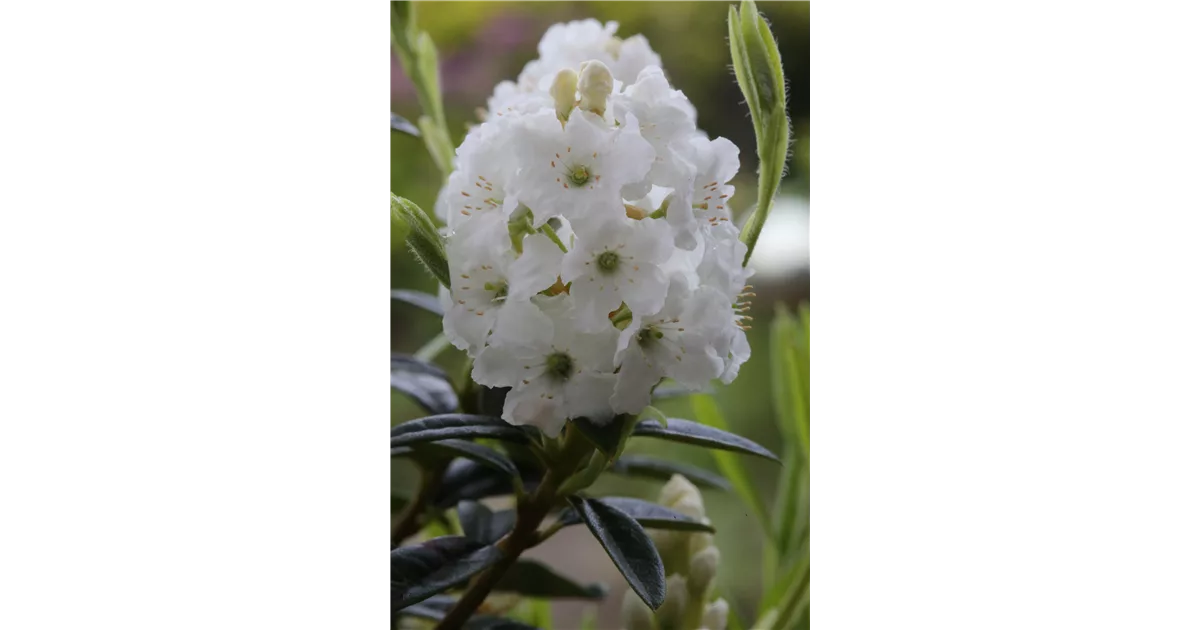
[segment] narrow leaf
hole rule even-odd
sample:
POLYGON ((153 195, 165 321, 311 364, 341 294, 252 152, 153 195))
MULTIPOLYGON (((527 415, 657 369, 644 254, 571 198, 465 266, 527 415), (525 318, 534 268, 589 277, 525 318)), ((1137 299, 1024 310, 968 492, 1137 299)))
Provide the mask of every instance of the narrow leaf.
POLYGON ((615 459, 620 453, 631 428, 635 426, 636 418, 630 415, 620 415, 607 422, 600 423, 587 418, 577 418, 571 421, 595 447, 606 455, 609 460, 615 459))
MULTIPOLYGON (((604 497, 590 500, 595 503, 601 503, 610 508, 615 509, 632 518, 645 528, 684 531, 697 531, 711 533, 715 532, 712 526, 671 509, 652 502, 630 497, 604 497)), ((581 523, 579 512, 567 509, 559 517, 564 527, 581 523)))
POLYGON ((666 592, 666 581, 662 561, 653 543, 637 521, 623 512, 597 500, 571 496, 568 500, 625 578, 634 592, 652 609, 657 609, 664 603, 666 592))
POLYGON ((515 510, 502 510, 498 512, 494 512, 484 505, 475 501, 460 501, 457 507, 457 512, 464 534, 468 539, 481 544, 493 544, 512 530, 516 520, 515 510))
MULTIPOLYGON (((743 501, 753 512, 756 518, 770 538, 770 521, 761 497, 750 480, 738 458, 728 453, 713 450, 713 456, 722 472, 732 483, 736 492, 743 501)), ((726 426, 724 419, 712 398, 708 396, 697 396, 692 399, 694 413, 707 425, 726 426)), ((721 431, 711 426, 706 426, 711 430, 721 431)), ((775 542, 769 539, 772 546, 775 542)))
POLYGON ((444 316, 444 310, 439 301, 437 296, 427 293, 416 291, 399 289, 391 291, 391 300, 401 301, 425 310, 440 317, 444 316))
POLYGON ((528 597, 547 598, 567 598, 600 600, 607 594, 607 588, 602 584, 595 583, 587 585, 582 585, 567 577, 557 573, 547 566, 535 560, 518 560, 504 575, 495 587, 495 591, 514 592, 528 597))
POLYGON ((439 367, 433 364, 408 355, 399 355, 393 354, 391 358, 391 385, 392 389, 405 393, 431 414, 445 414, 453 412, 458 406, 458 397, 447 374, 439 367))
POLYGON ((502 453, 481 444, 459 439, 447 439, 434 442, 420 443, 413 447, 418 451, 428 451, 441 452, 451 457, 456 456, 461 456, 492 468, 513 478, 520 476, 516 464, 502 453))
POLYGON ((504 553, 494 546, 481 547, 461 536, 444 536, 415 545, 397 548, 391 552, 391 598, 393 611, 406 607, 468 580, 472 576, 499 560, 504 553))
MULTIPOLYGON (((724 450, 756 455, 777 462, 781 462, 778 457, 765 448, 748 439, 726 431, 688 420, 669 417, 666 428, 654 420, 645 420, 638 423, 633 431, 632 436, 652 437, 724 450)), ((693 399, 693 404, 698 400, 709 397, 696 395, 693 399)))
POLYGON ((436 229, 426 212, 409 200, 392 194, 391 199, 392 214, 395 219, 406 222, 410 229, 406 242, 410 250, 422 265, 445 287, 449 288, 449 271, 443 236, 436 229))
MULTIPOLYGON (((511 477, 492 468, 467 459, 456 459, 451 461, 443 476, 442 482, 434 496, 432 504, 439 509, 446 509, 464 500, 474 500, 489 497, 513 494, 513 481, 511 477)), ((535 489, 541 477, 541 470, 518 463, 518 467, 524 488, 528 491, 535 489)))
POLYGON ((630 476, 637 476, 667 481, 675 474, 680 474, 697 485, 727 490, 731 490, 732 486, 728 480, 717 474, 702 468, 679 462, 638 455, 624 454, 611 465, 609 472, 630 476))
POLYGON ((529 434, 517 427, 508 424, 498 418, 464 414, 441 414, 403 423, 392 428, 391 448, 418 443, 450 439, 490 438, 524 444, 529 442, 529 434))

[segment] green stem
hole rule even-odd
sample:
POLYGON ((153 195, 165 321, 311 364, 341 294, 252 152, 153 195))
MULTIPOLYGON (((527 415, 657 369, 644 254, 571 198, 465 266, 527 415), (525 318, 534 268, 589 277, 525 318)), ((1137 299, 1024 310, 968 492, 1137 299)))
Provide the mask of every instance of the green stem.
POLYGON ((552 242, 554 242, 564 253, 568 251, 568 249, 560 239, 557 234, 548 224, 544 224, 539 230, 542 233, 548 236, 552 242))
POLYGON ((437 626, 435 630, 455 630, 463 627, 505 573, 516 561, 525 550, 541 542, 556 530, 552 526, 540 535, 538 529, 542 521, 559 502, 560 485, 575 472, 581 462, 592 453, 594 447, 572 424, 568 423, 566 437, 555 465, 548 469, 534 494, 518 505, 516 522, 512 531, 495 544, 504 553, 500 559, 471 580, 465 593, 437 626))

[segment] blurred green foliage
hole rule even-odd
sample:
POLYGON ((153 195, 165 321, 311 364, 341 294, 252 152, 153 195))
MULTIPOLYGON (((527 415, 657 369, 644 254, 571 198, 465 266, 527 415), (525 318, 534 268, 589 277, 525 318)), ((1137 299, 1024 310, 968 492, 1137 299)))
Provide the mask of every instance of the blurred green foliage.
MULTIPOLYGON (((662 60, 667 76, 697 106, 699 127, 712 136, 725 136, 741 148, 741 170, 734 182, 738 190, 731 203, 737 217, 754 203, 757 166, 753 125, 730 66, 726 3, 708 2, 418 2, 417 24, 431 35, 440 56, 445 113, 454 145, 459 143, 498 81, 515 78, 524 65, 537 56, 536 43, 550 24, 589 17, 620 22, 617 36, 645 35, 662 60)), ((750 312, 756 323, 749 332, 753 354, 732 386, 717 386, 714 396, 732 430, 768 447, 785 443, 775 420, 770 388, 773 360, 768 328, 777 302, 793 310, 808 299, 807 269, 768 281, 751 278, 757 295, 750 312)), ((796 139, 780 194, 808 195, 809 43, 809 6, 807 2, 761 2, 757 3, 777 37, 784 73, 789 85, 788 111, 796 139)), ((420 139, 393 130, 391 134, 391 190, 431 213, 443 178, 420 139)), ((717 531, 717 542, 725 558, 759 558, 766 540, 751 511, 733 492, 705 491, 705 500, 717 531)), ((764 591, 762 572, 755 562, 730 562, 720 572, 720 588, 744 619, 752 618, 764 591)), ((392 351, 413 353, 442 329, 440 319, 403 304, 393 304, 392 351)), ((391 287, 437 292, 437 284, 405 249, 402 229, 393 222, 391 287)), ((716 462, 706 450, 679 444, 631 440, 628 453, 648 453, 716 470, 716 462)), ((415 90, 393 55, 391 111, 414 121, 421 113, 415 90)), ((782 478, 780 466, 757 458, 741 458, 747 476, 763 497, 773 497, 782 478)), ((592 488, 596 494, 623 494, 654 499, 658 486, 607 474, 592 488)), ((392 393, 392 423, 425 415, 401 394, 392 393)), ((670 417, 696 418, 688 397, 655 403, 670 417)), ((461 381, 465 356, 451 348, 440 355, 438 362, 461 381)), ((393 470, 393 487, 401 487, 412 477, 402 464, 393 470)), ((769 219, 764 232, 773 228, 769 219)))

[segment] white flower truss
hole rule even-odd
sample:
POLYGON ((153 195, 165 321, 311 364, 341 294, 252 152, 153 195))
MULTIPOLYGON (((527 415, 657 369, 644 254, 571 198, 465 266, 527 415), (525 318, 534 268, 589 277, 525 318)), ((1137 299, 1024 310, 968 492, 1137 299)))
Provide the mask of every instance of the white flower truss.
POLYGON ((483 123, 473 128, 455 154, 455 169, 439 197, 437 212, 446 221, 451 287, 443 292, 445 334, 474 360, 472 378, 481 385, 510 388, 503 410, 504 421, 533 425, 555 436, 569 419, 584 417, 601 424, 620 414, 638 414, 650 403, 652 390, 665 378, 697 391, 716 378, 730 383, 750 354, 742 320, 749 270, 742 267, 746 249, 730 219, 731 181, 738 169, 738 148, 723 138, 711 139, 696 127, 696 111, 683 93, 670 87, 659 58, 640 35, 622 41, 615 37, 617 24, 588 20, 551 26, 538 46, 540 57, 527 65, 516 82, 497 85, 483 123))

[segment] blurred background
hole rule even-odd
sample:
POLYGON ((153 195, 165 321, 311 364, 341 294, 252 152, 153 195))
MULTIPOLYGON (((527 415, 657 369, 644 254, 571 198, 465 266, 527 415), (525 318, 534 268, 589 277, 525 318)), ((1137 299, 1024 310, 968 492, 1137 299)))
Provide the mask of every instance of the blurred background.
MULTIPOLYGON (((727 137, 741 149, 741 168, 733 183, 738 188, 731 205, 739 226, 755 202, 757 158, 752 124, 730 66, 726 19, 729 4, 715 2, 419 2, 418 27, 429 32, 438 48, 446 114, 456 146, 499 81, 516 77, 527 62, 537 57, 536 43, 551 24, 589 17, 620 22, 619 37, 643 34, 662 59, 665 71, 673 86, 683 91, 698 109, 698 126, 712 137, 727 137)), ((768 372, 770 362, 767 331, 777 303, 792 309, 809 301, 808 191, 809 65, 809 6, 808 2, 758 2, 776 35, 789 88, 789 112, 795 138, 788 173, 753 256, 753 326, 749 333, 753 354, 732 386, 717 386, 715 395, 733 430, 772 449, 781 439, 772 416, 768 372)), ((753 518, 732 492, 702 491, 723 557, 718 579, 720 592, 744 621, 748 621, 763 589, 760 566, 763 536, 753 518)), ((585 528, 569 528, 530 553, 578 580, 607 582, 611 593, 598 609, 600 628, 617 628, 624 582, 585 528)), ((419 138, 393 131, 391 135, 391 190, 431 212, 441 183, 440 174, 419 138)), ((412 353, 442 329, 438 318, 400 303, 392 303, 391 351, 412 353)), ((391 286, 436 293, 437 284, 408 253, 400 235, 392 233, 391 286)), ((656 440, 647 442, 630 440, 629 453, 645 452, 715 470, 711 455, 705 449, 656 440)), ((393 53, 391 65, 391 111, 415 122, 420 113, 415 91, 393 53)), ((599 494, 618 494, 656 500, 661 483, 606 476, 593 489, 599 494)), ((757 458, 743 458, 753 483, 772 498, 781 467, 757 458)), ((405 460, 393 460, 392 492, 406 496, 416 477, 405 460)), ((392 424, 425 415, 403 395, 392 392, 392 424)), ((585 604, 556 604, 556 627, 574 628, 585 604)), ((452 348, 442 353, 438 361, 451 375, 461 375, 464 354, 452 348)), ((657 404, 668 416, 694 418, 686 397, 657 404)))

